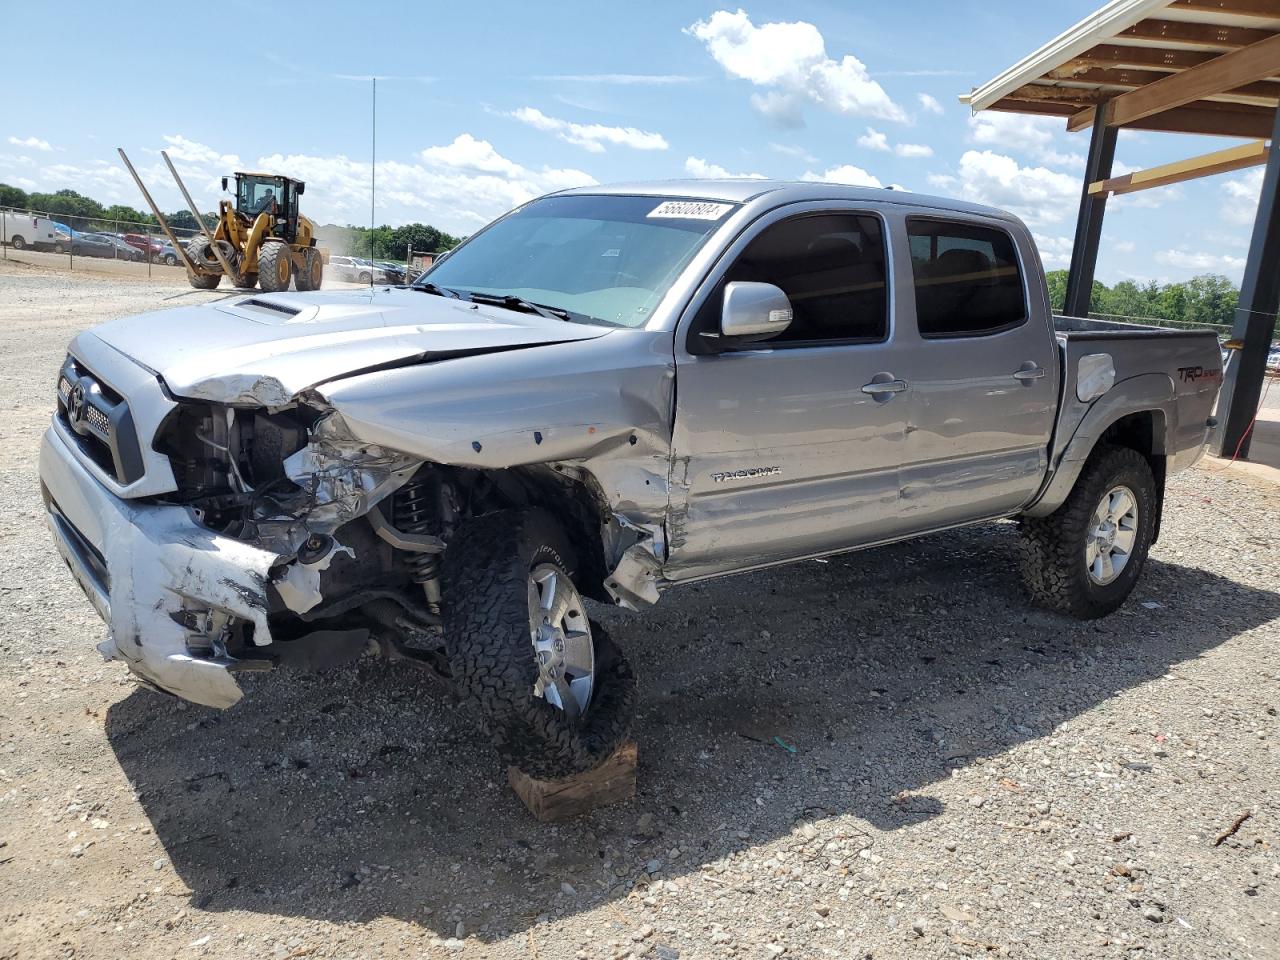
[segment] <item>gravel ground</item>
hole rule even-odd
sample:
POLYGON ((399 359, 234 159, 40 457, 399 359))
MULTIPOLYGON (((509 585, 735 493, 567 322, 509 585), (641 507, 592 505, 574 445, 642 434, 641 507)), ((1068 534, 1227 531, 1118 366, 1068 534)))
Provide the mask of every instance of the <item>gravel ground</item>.
POLYGON ((103 629, 56 558, 42 521, 34 470, 57 367, 71 333, 96 320, 155 306, 182 288, 0 269, 0 339, 3 343, 0 550, 0 691, 0 958, 609 957, 785 957, 1280 958, 1280 569, 1278 488, 1221 471, 1195 470, 1171 481, 1163 534, 1134 598, 1114 616, 1087 625, 1030 609, 1014 572, 1012 525, 998 524, 675 591, 647 617, 599 609, 642 677, 639 796, 558 828, 536 825, 506 786, 504 772, 441 684, 407 667, 371 659, 328 673, 257 676, 244 702, 226 713, 195 708, 142 691, 92 649, 103 629))

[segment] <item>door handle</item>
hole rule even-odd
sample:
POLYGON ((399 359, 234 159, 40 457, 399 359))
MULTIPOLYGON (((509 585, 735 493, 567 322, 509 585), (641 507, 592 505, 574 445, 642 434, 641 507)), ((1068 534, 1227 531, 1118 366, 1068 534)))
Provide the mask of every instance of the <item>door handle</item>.
POLYGON ((905 381, 898 379, 883 381, 876 381, 866 384, 861 387, 862 392, 870 395, 885 394, 894 394, 902 392, 906 390, 908 385, 905 381))
POLYGON ((1012 374, 1013 378, 1022 382, 1026 382, 1043 378, 1046 374, 1045 368, 1037 366, 1031 366, 1019 369, 1012 374))

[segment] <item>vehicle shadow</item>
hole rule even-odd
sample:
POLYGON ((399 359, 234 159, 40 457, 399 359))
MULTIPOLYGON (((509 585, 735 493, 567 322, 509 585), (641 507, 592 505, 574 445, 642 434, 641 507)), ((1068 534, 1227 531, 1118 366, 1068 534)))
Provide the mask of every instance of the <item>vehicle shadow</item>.
POLYGON ((406 666, 372 659, 324 674, 278 673, 259 677, 241 705, 220 714, 138 690, 109 709, 107 736, 195 907, 359 922, 390 915, 422 926, 427 934, 498 939, 538 922, 615 901, 651 878, 677 879, 730 854, 833 815, 890 843, 893 831, 944 812, 929 789, 959 767, 1051 733, 1061 723, 1280 614, 1280 594, 1250 588, 1190 567, 1152 560, 1127 607, 1105 620, 1082 623, 1031 609, 1015 574, 1011 525, 998 524, 674 591, 646 617, 599 609, 642 678, 639 793, 634 800, 555 827, 537 824, 506 786, 504 770, 443 685, 406 666))

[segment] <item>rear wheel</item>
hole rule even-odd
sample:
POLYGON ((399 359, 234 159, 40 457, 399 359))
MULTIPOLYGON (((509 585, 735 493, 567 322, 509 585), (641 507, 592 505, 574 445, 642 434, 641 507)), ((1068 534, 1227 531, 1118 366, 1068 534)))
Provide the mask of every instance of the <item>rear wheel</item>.
POLYGON ((1128 598, 1145 563, 1154 534, 1159 496, 1149 461, 1135 450, 1107 445, 1094 451, 1064 504, 1048 517, 1021 520, 1020 564, 1025 582, 1037 603, 1083 619, 1102 617, 1118 608, 1128 598))
POLYGON ((573 551, 557 521, 543 509, 493 513, 466 523, 454 537, 443 561, 444 630, 451 671, 464 697, 478 705, 486 728, 502 759, 536 778, 557 779, 594 768, 608 758, 627 737, 635 710, 636 684, 630 665, 599 624, 590 622, 572 578, 577 569, 573 551))
POLYGON ((61 254, 67 251, 63 243, 59 241, 60 242, 55 242, 53 250, 57 254, 61 254))
POLYGON ((23 250, 26 246, 26 242, 24 237, 20 235, 12 236, 9 241, 11 246, 16 250, 23 250))
POLYGON ((260 248, 258 258, 258 275, 261 288, 267 292, 279 292, 288 290, 292 272, 291 251, 287 244, 280 242, 266 243, 260 248))
POLYGON ((164 256, 164 262, 166 265, 173 266, 177 264, 177 258, 175 254, 169 253, 164 256))
POLYGON ((232 280, 235 287, 242 289, 252 289, 258 284, 258 273, 249 273, 247 274, 242 274, 238 280, 232 280))
POLYGON ((323 273, 323 264, 319 251, 314 248, 305 248, 302 253, 303 259, 303 266, 296 276, 295 283, 298 290, 302 291, 319 290, 321 286, 323 273))

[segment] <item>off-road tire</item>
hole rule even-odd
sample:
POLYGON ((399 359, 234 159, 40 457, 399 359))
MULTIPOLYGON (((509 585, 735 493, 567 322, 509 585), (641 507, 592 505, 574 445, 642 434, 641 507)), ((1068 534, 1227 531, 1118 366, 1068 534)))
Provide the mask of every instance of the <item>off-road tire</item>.
POLYGON ((9 243, 14 250, 23 250, 26 246, 26 242, 24 237, 20 235, 16 235, 9 238, 9 243))
POLYGON ((598 623, 591 622, 596 664, 594 692, 587 710, 576 721, 534 692, 537 669, 529 628, 528 577, 535 566, 551 562, 573 577, 577 570, 575 554, 559 524, 543 509, 501 511, 468 521, 453 536, 442 565, 444 635, 454 681, 462 698, 480 708, 484 726, 501 758, 536 779, 559 779, 594 768, 606 760, 629 735, 637 697, 635 677, 628 662, 598 623))
POLYGON ((278 292, 287 291, 294 274, 291 258, 291 251, 288 245, 282 242, 271 242, 261 245, 258 256, 258 278, 261 289, 266 292, 278 292), (288 265, 287 274, 282 282, 279 273, 282 258, 288 265))
POLYGON ((1132 448, 1101 445, 1091 454, 1066 501, 1054 513, 1042 518, 1023 517, 1020 522, 1019 564, 1024 581, 1036 604, 1082 619, 1095 619, 1113 612, 1126 601, 1143 569, 1153 539, 1159 505, 1158 488, 1148 460, 1132 448), (1137 502, 1138 518, 1134 548, 1124 568, 1111 583, 1100 585, 1089 578, 1084 553, 1094 510, 1110 488, 1122 484, 1131 490, 1137 502))
MULTIPOLYGON (((188 258, 198 266, 207 264, 217 270, 221 269, 209 248, 209 241, 202 237, 196 237, 189 242, 187 248, 188 258)), ((196 273, 189 275, 189 281, 193 288, 211 290, 217 287, 221 279, 221 273, 196 273)))
POLYGON ((305 291, 320 290, 323 274, 323 265, 320 253, 316 248, 306 248, 303 252, 303 268, 295 274, 295 285, 298 291, 305 291))
POLYGON ((238 288, 243 289, 251 289, 258 285, 258 274, 254 273, 242 274, 240 280, 233 280, 233 285, 238 288))

